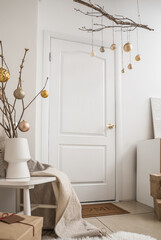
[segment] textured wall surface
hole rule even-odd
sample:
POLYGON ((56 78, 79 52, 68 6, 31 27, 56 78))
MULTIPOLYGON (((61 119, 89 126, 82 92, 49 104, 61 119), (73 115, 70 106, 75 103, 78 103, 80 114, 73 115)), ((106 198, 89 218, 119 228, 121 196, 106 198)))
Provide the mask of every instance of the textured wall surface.
MULTIPOLYGON (((134 69, 130 71, 126 70, 129 63, 129 59, 128 54, 125 54, 125 69, 126 73, 122 76, 122 124, 123 122, 122 130, 123 134, 122 141, 120 164, 121 184, 121 199, 135 199, 136 165, 136 145, 138 141, 153 138, 153 134, 151 113, 149 97, 157 97, 161 96, 161 70, 160 66, 161 38, 161 16, 160 12, 161 6, 161 1, 157 0, 154 2, 150 0, 142 0, 140 3, 140 10, 142 22, 155 29, 155 31, 151 32, 144 30, 139 31, 140 39, 139 37, 140 52, 142 59, 139 63, 134 61, 134 57, 137 53, 136 48, 136 33, 135 31, 131 33, 131 41, 133 45, 132 62, 134 66, 134 69)), ((91 39, 91 35, 78 30, 79 27, 84 26, 91 26, 91 19, 81 14, 74 11, 74 7, 84 9, 84 8, 70 0, 43 0, 39 2, 38 31, 39 40, 38 45, 38 72, 41 76, 42 65, 43 33, 44 30, 73 36, 83 38, 91 39)), ((136 0, 127 1, 129 0, 107 0, 101 0, 99 1, 94 1, 105 7, 108 12, 112 14, 122 14, 137 21, 137 15, 136 0)), ((111 30, 104 31, 104 41, 106 46, 110 46, 112 40, 111 35, 111 30)), ((101 34, 97 32, 94 36, 94 41, 97 40, 101 42, 101 34)), ((117 44, 120 44, 120 34, 117 32, 116 37, 117 44)), ((126 42, 127 37, 124 33, 124 42, 126 42)))
MULTIPOLYGON (((36 92, 36 54, 37 18, 38 4, 37 0, 13 0, 15 1, 7 0, 0 0, 0 9, 2 10, 0 16, 0 38, 3 42, 5 59, 10 69, 11 77, 7 85, 7 93, 9 101, 13 102, 13 92, 16 88, 19 74, 19 68, 24 52, 24 48, 29 48, 30 50, 26 58, 22 75, 23 88, 26 93, 25 100, 26 104, 32 99, 36 92)), ((29 109, 28 108, 23 118, 30 123, 31 129, 27 134, 21 133, 18 135, 22 137, 27 137, 29 142, 31 155, 34 159, 35 151, 35 117, 36 119, 35 103, 33 103, 29 109)), ((15 211, 15 194, 14 190, 6 189, 0 189, 0 211, 15 211)), ((18 103, 17 108, 18 116, 21 112, 21 103, 17 101, 18 103)))

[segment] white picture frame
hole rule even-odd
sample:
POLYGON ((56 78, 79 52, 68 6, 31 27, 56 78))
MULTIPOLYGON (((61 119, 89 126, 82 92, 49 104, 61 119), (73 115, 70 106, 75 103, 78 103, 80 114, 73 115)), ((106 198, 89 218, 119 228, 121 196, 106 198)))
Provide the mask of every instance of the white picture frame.
POLYGON ((161 138, 161 98, 156 98, 152 97, 151 100, 151 102, 152 116, 153 122, 154 138, 161 138))

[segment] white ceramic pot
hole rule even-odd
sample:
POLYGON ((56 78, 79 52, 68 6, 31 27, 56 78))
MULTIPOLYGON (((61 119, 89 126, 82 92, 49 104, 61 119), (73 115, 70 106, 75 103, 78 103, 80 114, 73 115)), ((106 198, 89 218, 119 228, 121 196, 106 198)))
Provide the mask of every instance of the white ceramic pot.
POLYGON ((6 178, 9 179, 15 179, 30 178, 30 175, 29 170, 27 165, 27 161, 31 158, 30 155, 29 149, 28 142, 26 138, 8 138, 10 139, 6 139, 5 148, 5 153, 4 158, 8 163, 7 173, 6 178))

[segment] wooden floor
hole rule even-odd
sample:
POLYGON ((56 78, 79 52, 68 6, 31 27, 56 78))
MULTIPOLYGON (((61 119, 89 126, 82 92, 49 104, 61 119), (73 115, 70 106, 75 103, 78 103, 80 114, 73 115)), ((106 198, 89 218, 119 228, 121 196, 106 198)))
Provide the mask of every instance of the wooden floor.
MULTIPOLYGON (((158 221, 153 211, 153 208, 147 206, 143 204, 139 203, 135 201, 128 201, 124 202, 114 203, 118 206, 126 210, 131 213, 120 215, 116 215, 97 217, 85 218, 88 222, 92 224, 101 229, 105 229, 107 233, 117 232, 118 231, 122 231, 133 232, 151 236, 157 239, 157 240, 161 240, 161 221, 158 221)), ((51 233, 50 237, 55 237, 53 233, 51 233)), ((49 239, 44 236, 42 239, 44 240, 49 239)), ((48 235, 48 232, 47 234, 44 235, 48 235)), ((51 239, 53 238, 48 238, 51 239)))
POLYGON ((131 213, 127 214, 119 215, 106 216, 89 218, 86 218, 87 221, 101 229, 103 228, 106 229, 107 233, 117 232, 118 231, 122 231, 133 232, 151 236, 157 239, 157 240, 161 240, 161 221, 158 221, 153 211, 153 208, 147 206, 143 204, 133 201, 129 201, 125 202, 120 202, 115 204, 131 213))

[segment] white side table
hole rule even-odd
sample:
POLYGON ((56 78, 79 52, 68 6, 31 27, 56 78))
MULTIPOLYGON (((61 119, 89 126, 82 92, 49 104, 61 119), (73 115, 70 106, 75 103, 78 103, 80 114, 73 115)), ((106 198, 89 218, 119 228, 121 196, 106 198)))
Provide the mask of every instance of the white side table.
MULTIPOLYGON (((24 201, 24 214, 27 215, 31 216, 31 211, 30 194, 29 189, 33 189, 35 185, 43 184, 45 183, 54 182, 54 189, 53 189, 55 194, 56 200, 57 202, 58 198, 58 193, 56 181, 56 177, 31 177, 30 180, 26 181, 27 180, 22 180, 14 179, 16 180, 4 179, 0 179, 0 187, 6 188, 23 189, 24 201)), ((20 204, 19 199, 17 199, 18 203, 16 204, 19 205, 20 204)), ((35 209, 39 207, 39 205, 35 205, 37 206, 33 208, 35 209)), ((55 206, 50 206, 53 207, 55 208, 55 206)))

